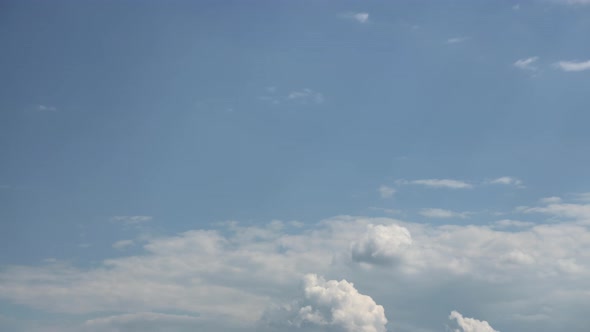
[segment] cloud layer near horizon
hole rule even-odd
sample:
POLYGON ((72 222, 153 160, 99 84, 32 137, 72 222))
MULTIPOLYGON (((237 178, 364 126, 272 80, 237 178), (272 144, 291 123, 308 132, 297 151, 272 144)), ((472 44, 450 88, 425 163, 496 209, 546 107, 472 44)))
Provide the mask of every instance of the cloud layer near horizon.
MULTIPOLYGON (((514 229, 513 223, 506 223, 500 231, 495 225, 427 225, 392 219, 343 216, 323 220, 313 227, 301 230, 279 221, 260 227, 243 227, 236 223, 228 223, 218 230, 195 230, 148 240, 141 254, 105 260, 97 266, 84 268, 57 261, 38 266, 10 266, 0 271, 0 298, 48 312, 97 316, 95 323, 108 324, 101 313, 116 312, 121 314, 183 312, 189 317, 175 317, 192 326, 204 326, 216 322, 258 330, 273 330, 272 325, 264 324, 263 316, 268 318, 270 307, 301 298, 300 284, 303 279, 306 303, 297 310, 300 326, 313 323, 324 328, 342 328, 350 323, 334 316, 337 310, 371 312, 370 318, 359 317, 355 324, 362 322, 380 332, 386 315, 391 322, 386 326, 396 331, 408 331, 419 327, 427 331, 439 323, 445 312, 469 310, 482 313, 498 326, 516 326, 521 331, 548 331, 555 323, 565 327, 572 326, 571 316, 577 312, 565 309, 575 305, 582 307, 590 293, 590 239, 588 205, 572 203, 553 204, 520 208, 523 214, 542 213, 561 220, 546 224, 524 224, 514 229), (349 299, 346 305, 333 302, 344 297, 349 299), (384 306, 382 317, 376 304, 384 306), (315 274, 327 276, 325 280, 315 274)), ((575 324, 590 323, 585 317, 578 317, 575 324)), ((111 321, 121 325, 121 318, 111 321)))

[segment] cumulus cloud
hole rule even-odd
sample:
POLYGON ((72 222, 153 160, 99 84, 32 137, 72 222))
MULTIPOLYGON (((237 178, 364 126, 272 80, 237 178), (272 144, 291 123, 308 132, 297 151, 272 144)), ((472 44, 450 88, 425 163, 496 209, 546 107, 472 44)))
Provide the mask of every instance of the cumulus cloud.
POLYGON ((560 61, 556 63, 555 64, 556 68, 560 69, 567 72, 576 72, 581 71, 590 70, 590 60, 586 60, 588 61, 560 61))
POLYGON ((406 248, 412 244, 412 239, 408 229, 394 224, 388 226, 384 225, 377 225, 369 224, 365 233, 358 239, 353 242, 351 246, 351 255, 353 260, 359 262, 365 262, 377 264, 388 264, 399 260, 406 248))
POLYGON ((535 71, 539 69, 534 65, 538 60, 539 58, 538 56, 534 56, 532 57, 520 59, 513 63, 513 66, 520 69, 524 70, 535 71))
POLYGON ((454 329, 454 332, 500 332, 493 329, 487 321, 481 321, 473 318, 463 317, 460 313, 456 311, 452 311, 448 318, 451 320, 455 320, 460 329, 454 329))
POLYGON ((387 321, 383 307, 377 304, 370 296, 359 293, 352 283, 345 280, 327 280, 314 274, 309 274, 304 277, 304 300, 302 305, 299 309, 294 323, 299 326, 305 323, 323 326, 332 326, 347 332, 385 332, 387 321))
POLYGON ((394 188, 385 185, 381 185, 378 190, 379 194, 380 194, 381 198, 391 198, 396 191, 394 188))
POLYGON ((365 12, 350 12, 341 14, 340 15, 341 18, 348 19, 356 21, 360 23, 367 23, 369 20, 369 13, 365 12))
POLYGON ((467 212, 456 212, 449 210, 437 208, 424 208, 419 211, 419 214, 426 217, 433 218, 464 218, 468 217, 469 213, 467 212))
POLYGON ((449 179, 420 179, 418 180, 414 180, 410 181, 406 180, 398 180, 397 183, 402 184, 410 184, 419 185, 436 188, 462 189, 469 189, 474 187, 466 182, 457 180, 449 179))
MULTIPOLYGON (((340 279, 354 280, 354 286, 383 306, 385 316, 396 318, 388 324, 395 331, 436 330, 446 313, 457 306, 485 310, 489 319, 512 327, 519 332, 546 331, 547 321, 526 321, 526 325, 520 317, 528 317, 550 304, 552 310, 542 313, 563 330, 580 330, 578 327, 590 325, 590 319, 569 310, 573 307, 584 307, 590 294, 590 229, 576 221, 537 224, 510 230, 490 227, 489 225, 440 225, 407 222, 390 218, 339 216, 320 221, 316 225, 294 228, 290 224, 276 221, 267 225, 243 227, 238 223, 225 223, 217 230, 194 229, 177 235, 148 238, 141 253, 116 257, 85 267, 62 261, 49 261, 39 265, 3 266, 0 271, 0 299, 46 312, 67 314, 65 317, 95 316, 101 313, 181 313, 217 322, 207 328, 195 320, 195 330, 232 330, 219 327, 220 322, 241 331, 290 331, 310 327, 309 330, 344 330, 350 322, 333 313, 346 312, 350 308, 335 299, 346 299, 360 311, 356 327, 379 328, 384 321, 377 309, 365 310, 371 302, 367 299, 360 302, 340 279), (328 281, 310 279, 305 283, 311 292, 304 297, 297 291, 305 274, 309 272, 330 277, 328 281), (300 298, 302 301, 287 306, 289 315, 281 316, 268 310, 274 304, 300 298), (262 317, 291 323, 285 330, 262 324, 262 317), (322 304, 316 294, 335 294, 332 308, 322 304), (364 268, 384 261, 396 264, 382 264, 381 268, 364 268), (351 255, 364 264, 351 264, 351 255)), ((84 331, 83 329, 56 329, 60 331, 84 331)))

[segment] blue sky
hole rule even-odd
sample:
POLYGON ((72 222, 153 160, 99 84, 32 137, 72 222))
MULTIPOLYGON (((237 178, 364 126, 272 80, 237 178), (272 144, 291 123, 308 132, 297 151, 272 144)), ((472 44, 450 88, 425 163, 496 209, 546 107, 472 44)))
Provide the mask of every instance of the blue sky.
POLYGON ((575 309, 590 302, 589 298, 567 297, 575 289, 589 295, 590 257, 581 249, 590 247, 590 178, 588 91, 590 84, 590 1, 514 1, 4 1, 0 6, 0 66, 4 79, 0 86, 0 329, 11 331, 143 331, 146 320, 159 322, 151 328, 232 331, 236 326, 255 330, 358 331, 439 331, 476 324, 476 331, 582 331, 590 322, 575 309), (342 290, 358 307, 325 307, 313 288, 342 290), (335 310, 361 312, 374 304, 385 310, 360 317, 364 327, 335 319, 335 310), (156 293, 153 299, 124 281, 133 280, 156 293), (526 303, 538 289, 553 290, 541 301, 526 303), (399 287, 378 288, 393 277, 399 287), (533 286, 515 296, 525 279, 533 286), (459 284, 478 296, 464 295, 459 284), (119 289, 111 299, 105 289, 119 289), (252 277, 253 270, 271 274, 252 277), (402 294, 405 287, 419 293, 402 294))

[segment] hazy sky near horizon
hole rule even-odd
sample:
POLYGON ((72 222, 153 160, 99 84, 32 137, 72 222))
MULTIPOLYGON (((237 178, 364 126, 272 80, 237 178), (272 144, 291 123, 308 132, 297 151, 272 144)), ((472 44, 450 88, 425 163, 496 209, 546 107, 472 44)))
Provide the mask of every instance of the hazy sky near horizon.
POLYGON ((33 1, 0 1, 0 179, 0 331, 79 331, 98 332, 175 331, 279 331, 402 332, 585 331, 590 324, 586 309, 590 304, 590 112, 590 0, 481 1, 33 1))

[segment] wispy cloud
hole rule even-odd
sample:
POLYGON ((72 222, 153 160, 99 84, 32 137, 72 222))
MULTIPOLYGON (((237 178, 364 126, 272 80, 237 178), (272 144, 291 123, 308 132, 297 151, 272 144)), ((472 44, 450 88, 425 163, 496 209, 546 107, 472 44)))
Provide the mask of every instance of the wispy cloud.
POLYGON ((115 222, 120 222, 126 224, 138 224, 150 221, 154 218, 150 216, 137 215, 139 216, 115 216, 110 219, 115 222))
POLYGON ((470 38, 466 37, 451 37, 453 38, 449 38, 444 42, 447 44, 456 44, 464 42, 468 40, 470 38))
POLYGON ((457 212, 449 210, 437 208, 426 208, 419 211, 419 214, 426 217, 431 218, 444 218, 442 219, 451 218, 467 218, 469 214, 468 212, 457 212))
POLYGON ((588 61, 560 61, 555 64, 557 68, 567 72, 576 72, 581 71, 590 70, 590 60, 586 60, 588 61))
POLYGON ((379 195, 380 193, 381 198, 391 198, 394 194, 397 191, 393 188, 385 185, 381 185, 378 189, 379 195))
POLYGON ((57 108, 53 106, 43 105, 37 105, 37 110, 42 111, 57 111, 57 108))
POLYGON ((282 104, 280 103, 289 101, 294 102, 299 102, 305 104, 309 103, 313 103, 320 104, 324 102, 324 97, 322 93, 313 90, 309 88, 304 88, 300 90, 291 90, 287 95, 281 94, 277 94, 278 89, 273 86, 265 88, 266 94, 258 97, 258 101, 259 100, 275 105, 282 104))
POLYGON ((519 179, 512 177, 507 176, 503 176, 489 181, 488 183, 491 184, 508 185, 512 185, 520 188, 524 188, 523 182, 519 179))
POLYGON ((292 100, 296 100, 305 103, 310 102, 321 103, 325 100, 322 94, 318 92, 316 92, 308 88, 305 88, 301 90, 292 91, 288 94, 287 99, 292 100))
POLYGON ((135 243, 134 242, 133 240, 122 240, 115 242, 112 246, 113 248, 118 249, 123 249, 127 247, 131 246, 135 243))
POLYGON ((507 219, 502 219, 504 220, 499 220, 493 223, 494 227, 499 228, 519 228, 530 227, 536 225, 532 222, 523 221, 507 219))
POLYGON ((396 181, 396 183, 401 184, 410 184, 419 185, 436 188, 462 189, 468 189, 473 188, 473 185, 463 181, 451 179, 422 179, 409 181, 404 179, 396 181))
POLYGON ((534 56, 532 57, 520 59, 513 63, 513 66, 520 69, 524 70, 535 71, 539 69, 534 64, 538 61, 539 57, 538 56, 534 56))
POLYGON ((348 13, 343 13, 339 15, 342 18, 356 21, 360 23, 367 23, 369 20, 369 13, 365 12, 346 12, 348 13))

